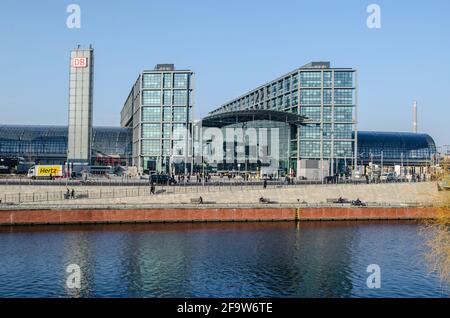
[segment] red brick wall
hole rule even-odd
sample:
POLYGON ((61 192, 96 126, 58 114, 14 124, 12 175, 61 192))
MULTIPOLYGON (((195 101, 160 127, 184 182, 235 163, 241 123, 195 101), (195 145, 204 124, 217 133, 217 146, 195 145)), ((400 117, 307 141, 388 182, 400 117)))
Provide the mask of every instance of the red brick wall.
MULTIPOLYGON (((124 210, 32 210, 0 211, 0 224, 4 225, 19 224, 41 224, 90 223, 129 222, 169 222, 212 221, 250 221, 295 220, 296 208, 255 208, 233 209, 179 209, 124 210)), ((299 213, 299 220, 333 220, 382 219, 411 219, 430 218, 435 215, 435 210, 431 208, 350 208, 345 207, 341 208, 300 208, 299 213)))

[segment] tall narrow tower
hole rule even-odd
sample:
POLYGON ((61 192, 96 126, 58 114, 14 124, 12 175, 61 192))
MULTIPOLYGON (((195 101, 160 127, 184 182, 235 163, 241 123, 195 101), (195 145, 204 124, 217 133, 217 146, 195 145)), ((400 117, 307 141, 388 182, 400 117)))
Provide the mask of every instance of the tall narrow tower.
POLYGON ((70 52, 70 72, 69 95, 68 142, 67 162, 73 166, 86 165, 90 163, 91 152, 93 101, 93 88, 94 58, 92 45, 88 48, 82 48, 78 47, 70 52))
POLYGON ((413 133, 417 133, 418 129, 417 131, 417 101, 414 101, 413 106, 413 133))

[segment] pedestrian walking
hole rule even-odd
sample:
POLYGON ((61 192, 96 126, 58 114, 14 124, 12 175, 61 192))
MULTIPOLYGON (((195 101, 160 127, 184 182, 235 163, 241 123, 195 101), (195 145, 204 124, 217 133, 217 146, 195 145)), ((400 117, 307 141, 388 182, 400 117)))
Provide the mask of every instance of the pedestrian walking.
POLYGON ((74 199, 75 197, 75 191, 76 190, 72 189, 71 194, 71 198, 74 199))
POLYGON ((153 180, 151 183, 150 189, 150 193, 153 195, 155 195, 155 186, 153 180))
POLYGON ((263 184, 263 188, 266 189, 267 187, 267 181, 268 180, 264 179, 263 184))

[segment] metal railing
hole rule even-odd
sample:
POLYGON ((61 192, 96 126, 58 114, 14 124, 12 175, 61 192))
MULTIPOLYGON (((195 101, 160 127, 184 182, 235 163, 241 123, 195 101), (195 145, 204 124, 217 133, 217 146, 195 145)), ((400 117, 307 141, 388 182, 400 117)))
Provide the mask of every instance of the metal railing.
MULTIPOLYGON (((6 193, 0 194, 0 202, 3 204, 14 204, 40 202, 63 201, 67 200, 117 198, 123 198, 145 196, 151 196, 151 188, 146 184, 145 186, 125 187, 114 187, 95 190, 87 188, 80 188, 74 189, 74 198, 71 198, 71 189, 67 190, 53 191, 41 191, 22 193, 24 192, 6 193)), ((155 195, 164 195, 173 194, 214 192, 231 191, 254 190, 264 190, 262 184, 240 183, 233 183, 211 184, 207 183, 204 185, 200 184, 196 185, 173 186, 163 185, 155 185, 155 195)), ((267 184, 266 189, 274 189, 299 186, 273 182, 267 184)))
MULTIPOLYGON (((0 185, 13 186, 15 185, 20 186, 105 186, 109 187, 116 186, 145 186, 149 184, 149 180, 143 179, 139 180, 135 179, 122 179, 118 178, 106 179, 97 179, 79 180, 67 179, 45 180, 34 180, 25 178, 15 179, 6 178, 4 179, 0 179, 0 185)), ((191 177, 191 181, 187 182, 182 180, 173 186, 179 186, 206 185, 221 185, 227 184, 235 185, 248 184, 263 185, 263 179, 251 179, 247 181, 239 179, 216 178, 207 182, 196 182, 195 177, 191 177)), ((365 179, 341 179, 337 182, 323 182, 319 180, 293 180, 291 185, 302 185, 325 184, 365 184, 367 183, 365 179)), ((376 183, 404 183, 419 182, 403 179, 392 181, 380 181, 376 183)), ((285 179, 278 179, 276 180, 267 180, 268 184, 286 184, 285 179)), ((374 185, 374 182, 369 183, 374 185)))
MULTIPOLYGON (((147 180, 142 182, 124 183, 118 184, 114 182, 108 183, 109 187, 104 186, 99 189, 92 189, 92 187, 76 184, 72 185, 78 187, 74 190, 75 194, 75 198, 70 198, 71 190, 71 186, 64 183, 59 185, 69 188, 69 194, 66 189, 55 191, 43 191, 23 192, 19 190, 13 193, 0 193, 0 204, 15 204, 41 202, 48 202, 85 199, 122 198, 145 196, 151 196, 151 190, 147 180)), ((162 195, 188 193, 195 193, 232 191, 264 190, 262 181, 233 181, 224 181, 226 182, 215 181, 203 183, 181 183, 174 185, 155 185, 155 195, 162 195)), ((276 181, 267 181, 266 189, 296 188, 311 185, 324 186, 337 185, 335 184, 323 184, 319 182, 309 183, 298 181, 293 183, 289 183, 280 180, 276 181)), ((338 184, 355 184, 352 182, 338 184)), ((357 184, 364 184, 366 182, 356 183, 357 184)), ((47 182, 56 182, 48 180, 47 182)))

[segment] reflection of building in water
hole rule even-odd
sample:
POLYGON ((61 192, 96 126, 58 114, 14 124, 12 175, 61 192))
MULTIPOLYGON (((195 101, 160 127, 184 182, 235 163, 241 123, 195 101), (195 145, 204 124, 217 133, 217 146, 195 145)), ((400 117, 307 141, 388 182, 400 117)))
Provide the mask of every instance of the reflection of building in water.
POLYGON ((300 274, 301 280, 297 283, 302 297, 332 297, 351 297, 352 283, 350 276, 352 272, 352 248, 358 239, 358 231, 357 227, 340 224, 328 224, 325 226, 315 223, 301 224, 299 229, 300 233, 296 243, 296 269, 300 274))
POLYGON ((340 297, 350 296, 352 285, 349 275, 351 274, 351 248, 357 236, 352 227, 307 224, 303 224, 297 229, 293 223, 273 223, 269 224, 259 223, 257 224, 222 224, 218 227, 204 224, 189 226, 181 224, 172 226, 174 230, 153 231, 153 225, 147 227, 148 231, 126 238, 126 245, 131 245, 128 261, 123 261, 123 271, 133 278, 133 286, 147 296, 180 296, 231 295, 237 297, 281 295, 303 297, 311 296, 340 297))

